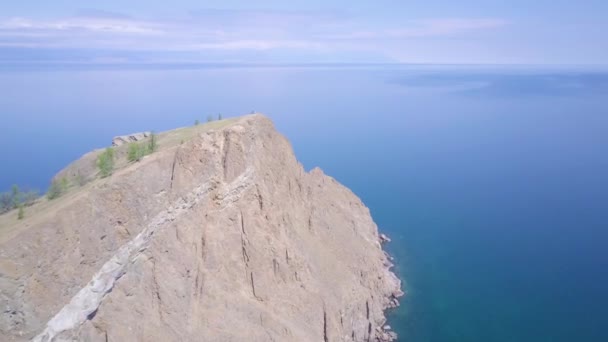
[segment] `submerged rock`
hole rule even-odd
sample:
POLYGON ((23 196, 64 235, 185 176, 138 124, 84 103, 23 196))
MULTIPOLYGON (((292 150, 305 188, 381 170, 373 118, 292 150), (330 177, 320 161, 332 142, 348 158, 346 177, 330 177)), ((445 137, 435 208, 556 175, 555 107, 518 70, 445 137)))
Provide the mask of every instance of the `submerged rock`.
POLYGON ((5 341, 243 341, 390 341, 395 339, 394 333, 382 328, 386 322, 384 310, 395 305, 401 293, 399 280, 389 269, 390 262, 378 242, 381 238, 368 210, 357 196, 317 168, 307 173, 296 159, 289 143, 264 116, 257 114, 244 117, 218 128, 201 132, 178 145, 166 146, 138 163, 127 165, 108 178, 95 180, 75 193, 45 204, 25 223, 19 223, 0 235, 0 308, 0 340, 5 341))

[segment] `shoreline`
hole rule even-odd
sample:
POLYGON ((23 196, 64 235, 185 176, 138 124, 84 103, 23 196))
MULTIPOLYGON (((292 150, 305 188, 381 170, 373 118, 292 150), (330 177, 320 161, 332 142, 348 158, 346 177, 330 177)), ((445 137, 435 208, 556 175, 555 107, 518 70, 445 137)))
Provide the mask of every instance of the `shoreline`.
POLYGON ((379 233, 379 242, 386 259, 384 265, 390 276, 397 280, 397 289, 393 291, 387 296, 385 296, 385 302, 383 306, 384 321, 380 326, 376 327, 376 341, 381 342, 390 342, 397 341, 398 337, 397 333, 393 331, 392 327, 386 323, 388 322, 387 315, 392 310, 397 309, 400 305, 399 298, 400 298, 406 295, 402 288, 402 280, 391 270, 395 266, 393 262, 395 260, 384 248, 384 246, 392 241, 385 233, 379 233))

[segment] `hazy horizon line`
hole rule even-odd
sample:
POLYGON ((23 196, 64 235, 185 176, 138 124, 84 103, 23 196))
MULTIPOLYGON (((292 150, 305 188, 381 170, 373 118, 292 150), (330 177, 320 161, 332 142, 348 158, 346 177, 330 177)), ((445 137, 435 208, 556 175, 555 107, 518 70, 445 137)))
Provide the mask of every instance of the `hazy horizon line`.
POLYGON ((542 64, 536 63, 458 63, 390 62, 224 62, 220 61, 198 62, 100 62, 77 62, 29 61, 24 62, 14 61, 4 62, 0 60, 0 71, 24 71, 40 69, 40 70, 91 69, 95 70, 102 69, 130 69, 134 70, 141 69, 202 69, 261 68, 291 68, 360 67, 503 67, 526 68, 582 68, 595 70, 600 69, 608 69, 608 64, 572 63, 546 63, 542 64))

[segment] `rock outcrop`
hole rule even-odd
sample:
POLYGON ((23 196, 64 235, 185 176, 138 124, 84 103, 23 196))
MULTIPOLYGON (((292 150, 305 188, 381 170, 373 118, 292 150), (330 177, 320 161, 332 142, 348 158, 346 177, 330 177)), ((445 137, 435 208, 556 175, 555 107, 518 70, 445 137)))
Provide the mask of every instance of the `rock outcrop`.
POLYGON ((296 159, 288 141, 275 130, 268 119, 258 114, 243 117, 220 128, 203 132, 180 144, 165 148, 117 171, 109 178, 99 179, 12 227, 13 233, 0 235, 0 337, 2 341, 384 341, 395 339, 385 328, 384 310, 395 305, 397 297, 401 295, 400 282, 390 270, 390 260, 380 245, 381 238, 367 208, 352 192, 318 169, 306 172, 296 159))
POLYGON ((141 141, 147 138, 151 135, 151 132, 139 132, 141 133, 136 133, 128 135, 114 137, 112 141, 112 146, 121 146, 128 143, 141 141))

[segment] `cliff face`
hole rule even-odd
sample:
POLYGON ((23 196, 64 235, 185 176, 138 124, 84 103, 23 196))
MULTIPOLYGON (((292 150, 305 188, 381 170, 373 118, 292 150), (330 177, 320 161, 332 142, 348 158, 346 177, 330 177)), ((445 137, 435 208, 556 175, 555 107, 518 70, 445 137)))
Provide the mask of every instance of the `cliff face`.
POLYGON ((378 232, 368 210, 354 194, 318 169, 307 173, 297 161, 287 140, 275 131, 270 121, 261 115, 251 115, 197 134, 180 144, 164 148, 138 163, 127 165, 108 178, 95 181, 61 199, 0 233, 0 341, 36 340, 127 341, 372 341, 389 338, 381 329, 385 320, 383 310, 396 303, 395 297, 400 295, 400 282, 388 268, 390 264, 380 245, 378 232))

